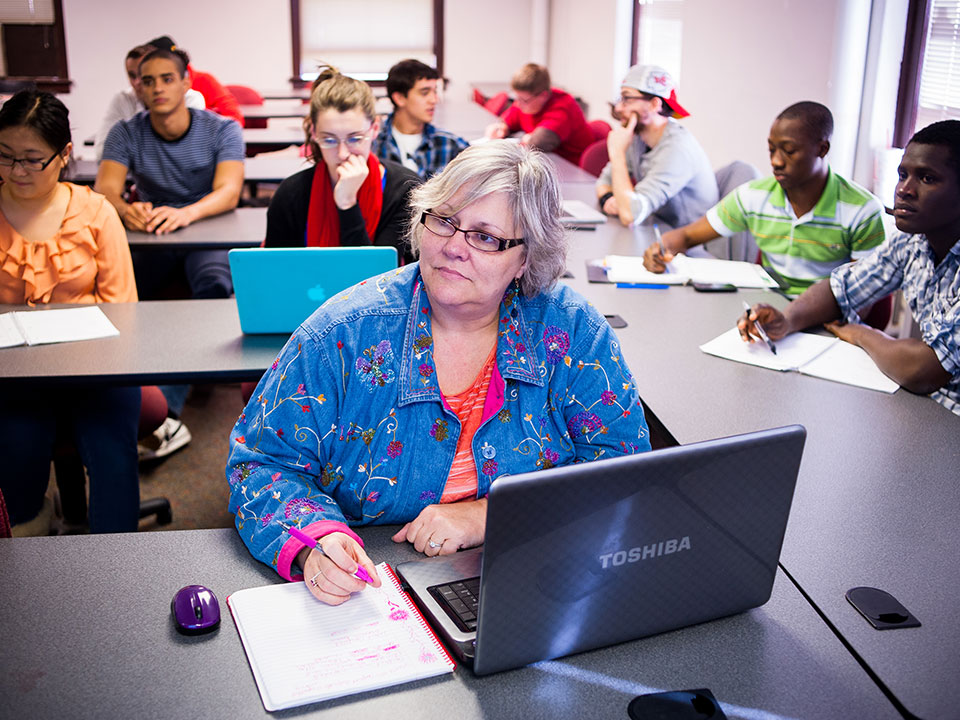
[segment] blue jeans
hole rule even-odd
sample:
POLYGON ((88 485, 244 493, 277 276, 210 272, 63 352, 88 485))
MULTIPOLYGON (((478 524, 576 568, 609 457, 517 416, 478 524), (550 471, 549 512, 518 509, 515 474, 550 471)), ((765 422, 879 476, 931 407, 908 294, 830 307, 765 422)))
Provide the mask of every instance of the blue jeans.
POLYGON ((48 482, 58 426, 61 432, 61 438, 74 443, 90 479, 89 523, 92 533, 137 531, 139 516, 139 484, 137 450, 137 439, 140 408, 140 387, 51 387, 35 386, 6 391, 0 402, 0 486, 13 524, 29 521, 40 512, 48 482))

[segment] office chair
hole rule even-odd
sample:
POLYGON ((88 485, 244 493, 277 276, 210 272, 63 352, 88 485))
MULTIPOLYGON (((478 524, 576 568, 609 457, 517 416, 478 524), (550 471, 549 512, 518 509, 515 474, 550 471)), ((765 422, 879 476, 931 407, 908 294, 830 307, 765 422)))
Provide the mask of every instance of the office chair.
MULTIPOLYGON (((704 245, 708 252, 716 257, 723 259, 747 261, 757 256, 757 246, 753 237, 748 231, 744 231, 727 238, 718 238, 709 242, 704 245)), ((716 170, 715 174, 720 198, 724 197, 741 184, 761 177, 760 173, 752 164, 742 161, 735 161, 716 170)))
POLYGON ((605 140, 611 130, 611 126, 605 120, 591 120, 588 124, 594 136, 594 141, 605 140))
POLYGON ((608 160, 607 144, 605 139, 593 141, 583 152, 578 163, 580 168, 597 177, 599 177, 608 160))
MULTIPOLYGON (((264 105, 264 98, 255 90, 247 86, 239 85, 226 85, 225 87, 234 97, 240 105, 264 105)), ((266 118, 244 118, 244 128, 267 128, 267 122, 266 118)))
POLYGON ((12 529, 2 492, 0 490, 0 538, 8 538, 12 537, 12 529))

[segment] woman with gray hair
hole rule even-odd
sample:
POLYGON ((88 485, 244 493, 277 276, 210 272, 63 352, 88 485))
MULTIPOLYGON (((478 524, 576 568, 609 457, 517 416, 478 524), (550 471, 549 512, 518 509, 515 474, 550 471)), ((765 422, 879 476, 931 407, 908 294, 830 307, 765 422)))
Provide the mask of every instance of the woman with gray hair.
POLYGON ((413 192, 409 235, 420 261, 364 282, 330 299, 298 329, 265 375, 233 431, 227 470, 237 528, 253 555, 290 580, 308 578, 311 592, 324 603, 340 604, 365 586, 355 573, 362 567, 379 586, 374 565, 351 527, 368 524, 402 524, 393 540, 409 542, 426 555, 448 554, 484 543, 487 490, 499 476, 648 450, 650 445, 639 397, 613 331, 599 313, 568 287, 555 284, 565 265, 565 236, 559 219, 561 198, 554 166, 540 153, 507 141, 496 141, 464 150, 444 171, 413 192), (320 543, 322 553, 287 533, 291 525, 320 543))

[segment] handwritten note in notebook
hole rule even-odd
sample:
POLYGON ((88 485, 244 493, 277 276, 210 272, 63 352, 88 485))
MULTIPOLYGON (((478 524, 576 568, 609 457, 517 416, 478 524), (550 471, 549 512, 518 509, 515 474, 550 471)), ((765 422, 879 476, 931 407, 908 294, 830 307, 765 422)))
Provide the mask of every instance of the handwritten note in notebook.
POLYGON ((303 583, 278 584, 236 591, 226 599, 238 630, 266 710, 274 711, 452 672, 455 665, 420 613, 400 587, 399 581, 386 562, 376 567, 383 584, 381 588, 368 587, 340 606, 328 606, 315 599, 303 583))
POLYGON ((10 312, 0 315, 0 347, 11 347, 19 345, 34 345, 85 340, 119 335, 117 329, 97 305, 74 308, 10 312))
POLYGON ((796 371, 802 374, 888 393, 894 393, 900 386, 881 372, 872 359, 863 349, 836 338, 808 333, 794 333, 776 341, 777 354, 772 354, 763 343, 744 343, 735 327, 699 347, 703 352, 727 359, 781 371, 796 371))

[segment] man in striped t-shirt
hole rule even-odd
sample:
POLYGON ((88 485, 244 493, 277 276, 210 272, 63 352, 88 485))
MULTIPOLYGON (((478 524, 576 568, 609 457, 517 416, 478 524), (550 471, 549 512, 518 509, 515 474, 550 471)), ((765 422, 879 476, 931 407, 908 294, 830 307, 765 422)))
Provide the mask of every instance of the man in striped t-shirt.
MULTIPOLYGON (((204 218, 232 210, 238 204, 243 182, 244 147, 241 128, 235 121, 207 111, 186 108, 185 95, 190 83, 183 57, 174 51, 154 50, 145 56, 139 66, 143 97, 148 110, 113 126, 107 137, 95 187, 110 200, 128 229, 150 233, 165 234, 204 218), (128 202, 123 198, 128 171, 133 176, 138 196, 136 201, 128 202)), ((232 287, 226 251, 204 250, 184 252, 182 258, 172 252, 150 249, 148 259, 133 253, 139 293, 142 300, 162 291, 167 278, 161 268, 176 267, 175 260, 182 260, 193 296, 198 298, 229 297, 232 287)))
POLYGON ((835 268, 829 278, 813 285, 782 312, 766 304, 757 304, 737 322, 742 337, 750 342, 760 338, 755 324, 759 322, 772 340, 823 323, 836 336, 867 351, 881 371, 911 392, 927 394, 953 413, 960 415, 960 202, 960 120, 937 121, 916 133, 907 145, 898 170, 899 180, 895 191, 894 214, 897 230, 885 243, 858 262, 835 268), (859 322, 859 312, 899 288, 920 331, 920 337, 895 338, 859 322))
POLYGON ((648 247, 644 257, 645 266, 652 271, 661 273, 672 255, 720 236, 728 236, 747 230, 753 235, 763 257, 763 263, 785 279, 790 294, 798 294, 840 265, 862 256, 884 240, 883 207, 879 200, 863 188, 833 172, 826 160, 833 129, 833 119, 829 109, 819 103, 801 102, 788 107, 777 118, 771 128, 768 143, 773 176, 742 184, 694 223, 664 234, 662 240, 668 256, 662 257, 657 246, 648 247))

